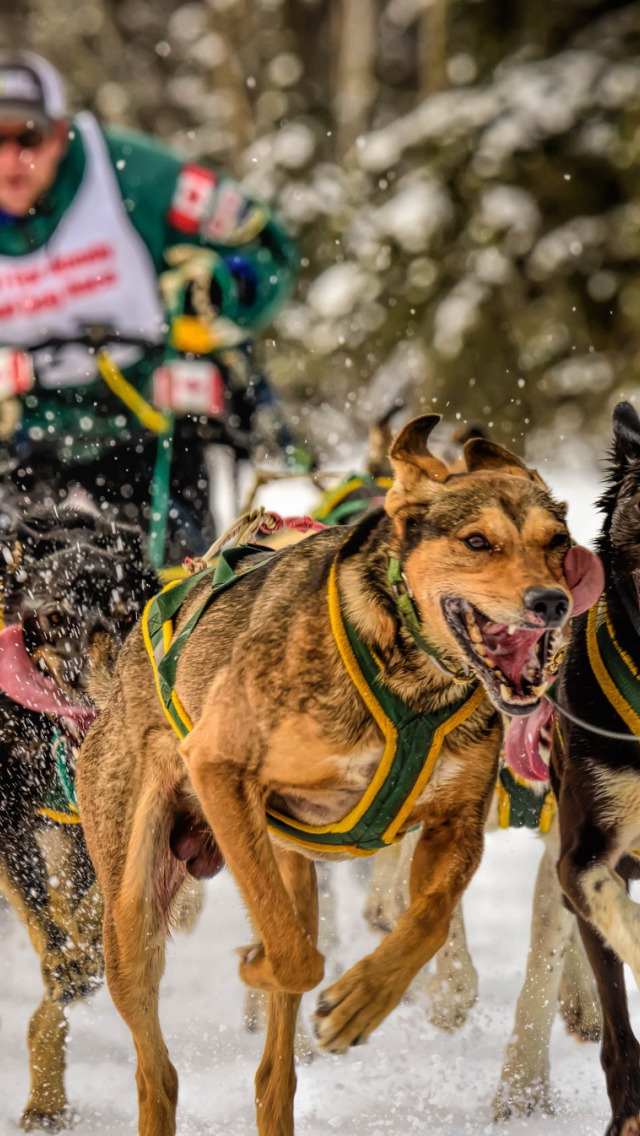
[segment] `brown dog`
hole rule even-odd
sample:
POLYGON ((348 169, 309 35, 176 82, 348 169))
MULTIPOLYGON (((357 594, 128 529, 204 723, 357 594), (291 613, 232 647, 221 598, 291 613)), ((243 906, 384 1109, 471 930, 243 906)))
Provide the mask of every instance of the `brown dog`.
MULTIPOLYGON (((181 717, 194 726, 180 744, 162 708, 142 633, 134 630, 120 655, 111 697, 81 750, 78 773, 79 804, 105 903, 104 947, 108 983, 117 1007, 132 1031, 137 1054, 140 1131, 144 1136, 173 1136, 178 1082, 159 1028, 158 999, 167 925, 189 863, 197 874, 215 870, 219 848, 243 894, 262 942, 244 952, 240 973, 247 984, 270 992, 268 1035, 256 1082, 257 1123, 260 1136, 290 1136, 293 1130, 293 1037, 300 995, 321 981, 324 961, 316 948, 317 914, 314 860, 372 851, 423 822, 411 870, 411 904, 390 936, 321 995, 315 1025, 322 1049, 338 1053, 364 1040, 398 1003, 413 977, 446 940, 450 915, 481 858, 485 817, 493 792, 502 733, 501 712, 521 714, 535 706, 545 688, 555 632, 570 615, 572 598, 562 571, 570 541, 563 512, 537 475, 501 447, 479 440, 466 444, 467 472, 453 475, 427 448, 437 416, 427 416, 405 425, 391 449, 396 478, 384 506, 349 530, 328 530, 280 552, 216 597, 202 615, 181 653, 174 683, 181 717), (399 703, 411 730, 434 724, 428 750, 419 749, 420 765, 384 823, 381 838, 344 824, 387 792, 380 775, 406 743, 406 729, 387 707, 399 703)), ((176 636, 209 596, 212 578, 204 574, 176 617, 176 636)))

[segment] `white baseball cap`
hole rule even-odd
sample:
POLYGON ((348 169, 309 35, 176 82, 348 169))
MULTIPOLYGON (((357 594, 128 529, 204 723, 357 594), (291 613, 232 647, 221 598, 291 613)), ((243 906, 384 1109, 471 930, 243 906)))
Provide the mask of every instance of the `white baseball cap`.
POLYGON ((0 122, 15 121, 32 122, 36 125, 47 127, 54 121, 64 118, 67 113, 67 103, 63 80, 54 66, 42 57, 32 52, 4 50, 0 52, 0 122))

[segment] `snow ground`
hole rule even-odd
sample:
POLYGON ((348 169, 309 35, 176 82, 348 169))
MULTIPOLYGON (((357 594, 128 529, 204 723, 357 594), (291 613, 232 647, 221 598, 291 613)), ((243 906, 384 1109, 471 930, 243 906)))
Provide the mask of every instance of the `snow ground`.
MULTIPOLYGON (((333 1131, 347 1131, 356 1136, 394 1136, 429 1131, 432 1136, 487 1136, 491 1132, 535 1136, 555 1132, 570 1136, 604 1132, 609 1114, 597 1046, 574 1042, 556 1021, 552 1041, 551 1066, 556 1116, 513 1120, 494 1130, 490 1110, 526 960, 533 881, 542 849, 539 840, 529 832, 511 831, 488 835, 484 860, 464 899, 469 943, 480 978, 480 997, 463 1028, 450 1036, 430 1026, 420 1001, 403 1003, 366 1045, 341 1058, 318 1055, 311 1064, 298 1066, 297 1136, 326 1136, 333 1131)), ((243 988, 236 974, 235 948, 250 940, 243 907, 227 871, 208 884, 205 909, 194 933, 170 943, 161 995, 161 1013, 169 1050, 180 1075, 179 1136, 250 1136, 254 1131, 252 1082, 261 1051, 262 1037, 245 1033, 242 1023, 243 988)), ((129 1136, 137 1130, 133 1051, 130 1036, 103 987, 89 1002, 71 1008, 67 1082, 69 1098, 78 1115, 75 1136, 129 1136)), ((7 905, 0 908, 0 1136, 13 1135, 28 1093, 27 1023, 41 996, 38 964, 24 931, 7 905)), ((327 981, 373 948, 377 939, 362 920, 366 867, 341 864, 333 870, 340 944, 328 959, 327 981)), ((595 479, 577 475, 549 478, 558 494, 572 499, 571 524, 577 538, 587 540, 599 527, 590 505, 596 494, 595 479)), ((310 506, 302 488, 288 487, 285 501, 268 494, 272 505, 288 513, 310 506)), ((634 989, 631 1002, 636 1030, 640 1029, 640 999, 634 989)), ((307 1020, 316 996, 307 994, 302 1007, 307 1020)))

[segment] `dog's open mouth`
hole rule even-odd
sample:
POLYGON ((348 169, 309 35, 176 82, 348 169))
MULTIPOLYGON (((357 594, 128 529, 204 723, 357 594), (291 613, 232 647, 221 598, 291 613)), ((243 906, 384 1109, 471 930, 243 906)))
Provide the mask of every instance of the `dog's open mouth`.
POLYGON ((508 714, 529 714, 549 687, 552 678, 546 669, 563 638, 560 629, 528 628, 496 623, 490 620, 474 606, 461 597, 446 597, 442 603, 444 616, 456 639, 462 648, 471 666, 485 686, 494 703, 508 714))

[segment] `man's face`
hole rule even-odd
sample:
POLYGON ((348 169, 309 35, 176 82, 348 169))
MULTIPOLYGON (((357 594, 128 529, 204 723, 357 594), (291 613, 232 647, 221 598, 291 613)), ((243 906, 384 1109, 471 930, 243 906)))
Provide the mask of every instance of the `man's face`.
POLYGON ((62 122, 52 123, 48 130, 31 126, 24 122, 0 122, 0 209, 14 216, 23 216, 33 207, 54 181, 59 163, 67 148, 68 136, 67 125, 62 122))

